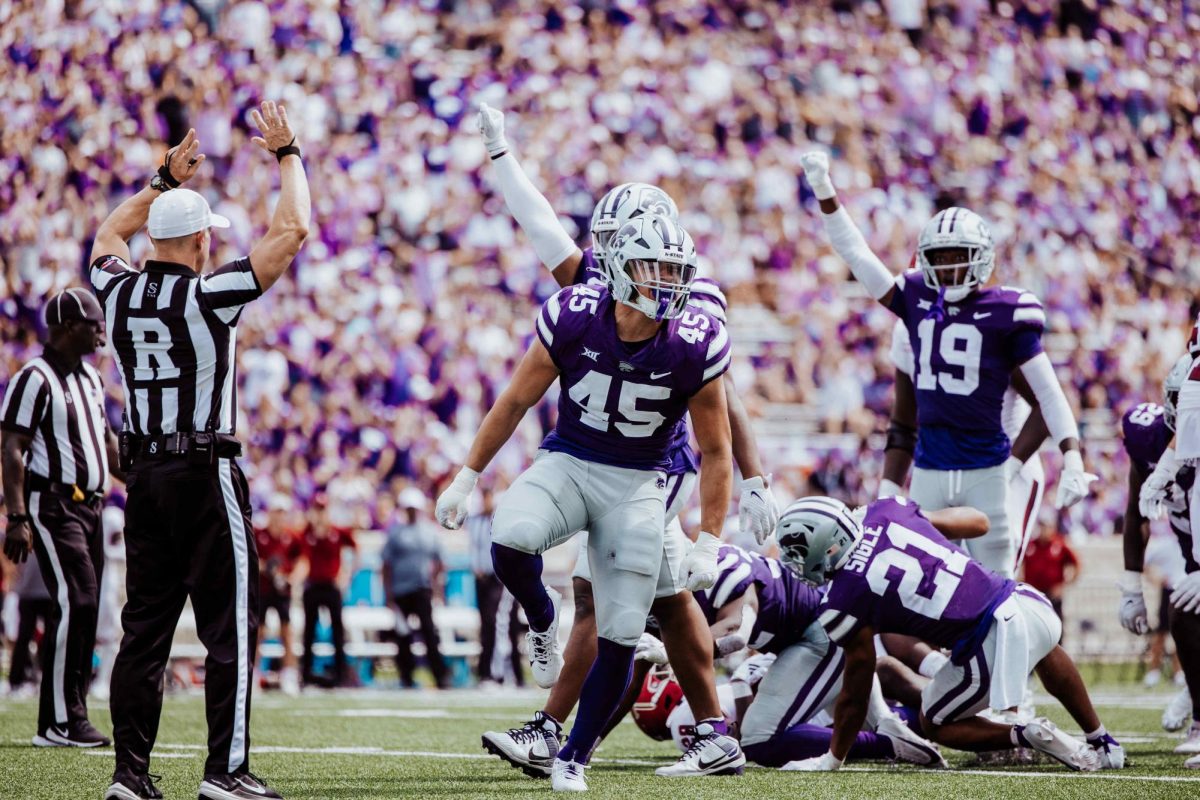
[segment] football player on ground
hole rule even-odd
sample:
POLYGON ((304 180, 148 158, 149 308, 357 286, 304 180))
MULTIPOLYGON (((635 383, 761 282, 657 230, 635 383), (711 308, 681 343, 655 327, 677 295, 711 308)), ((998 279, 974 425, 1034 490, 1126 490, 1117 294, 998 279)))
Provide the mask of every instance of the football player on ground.
POLYGON ((1036 590, 991 572, 950 543, 912 501, 897 497, 875 501, 857 514, 832 497, 807 497, 795 502, 783 512, 777 534, 783 562, 815 585, 829 585, 818 618, 831 640, 845 650, 844 684, 836 703, 833 740, 827 753, 792 766, 799 769, 836 770, 842 765, 865 719, 876 660, 874 633, 903 633, 951 651, 951 660, 938 671, 922 694, 921 724, 928 737, 945 746, 976 752, 1023 746, 1044 752, 1074 770, 1124 767, 1124 751, 1099 721, 1076 667, 1060 644, 1061 623, 1047 599, 1036 590), (1029 674, 1035 670, 1048 692, 1059 700, 1086 733, 1086 744, 1071 738, 1043 717, 1018 725, 1001 724, 978 715, 987 708, 1011 708, 1021 699, 1029 674))
MULTIPOLYGON (((1129 410, 1122 419, 1124 446, 1130 458, 1129 497, 1125 516, 1124 537, 1125 574, 1120 584, 1122 594, 1119 609, 1120 624, 1132 633, 1143 635, 1150 631, 1142 586, 1143 563, 1149 532, 1146 516, 1155 518, 1165 513, 1180 545, 1188 575, 1200 575, 1200 561, 1192 533, 1191 492, 1195 483, 1195 465, 1188 463, 1173 471, 1171 484, 1148 504, 1138 502, 1143 487, 1164 460, 1173 461, 1169 448, 1176 429, 1177 402, 1192 365, 1191 355, 1184 355, 1176 363, 1165 380, 1163 404, 1143 403, 1129 410)), ((1171 596, 1170 627, 1187 685, 1171 702, 1163 715, 1163 728, 1179 731, 1190 715, 1193 721, 1185 740, 1175 749, 1175 753, 1191 755, 1184 766, 1200 770, 1200 707, 1193 700, 1200 696, 1200 611, 1194 599, 1183 596, 1178 590, 1171 596)))
MULTIPOLYGON (((1049 434, 1037 403, 1022 374, 1017 370, 1011 374, 1012 385, 1003 393, 1001 424, 1005 434, 1011 441, 1011 453, 1004 467, 1008 476, 1007 511, 1010 533, 1002 538, 991 532, 968 545, 968 551, 985 566, 1006 577, 1016 576, 1028 545, 1035 532, 1045 486, 1045 474, 1038 450, 1049 434)), ((885 452, 884 467, 879 492, 881 498, 902 494, 916 447, 918 426, 917 397, 912 375, 916 372, 915 359, 907 329, 903 320, 897 320, 893 332, 890 356, 895 368, 894 399, 885 452)))
POLYGON ((1064 455, 1056 502, 1060 509, 1082 500, 1095 477, 1084 471, 1074 416, 1041 343, 1046 317, 1038 298, 1020 289, 986 286, 994 267, 995 249, 989 229, 979 216, 961 207, 942 210, 923 227, 917 250, 918 269, 895 277, 873 253, 837 197, 829 176, 829 159, 823 152, 808 152, 801 157, 807 179, 820 203, 822 220, 833 247, 868 293, 902 320, 916 358, 914 377, 918 428, 910 496, 926 510, 959 505, 977 508, 990 518, 990 536, 965 543, 972 556, 1007 571, 1013 561, 1012 536, 1007 508, 1010 443, 1002 425, 1004 396, 1014 370, 1019 369, 1036 398, 1051 437, 1064 455))
MULTIPOLYGON (((592 247, 581 251, 562 227, 550 205, 527 178, 504 136, 504 114, 483 104, 477 120, 503 196, 514 217, 533 242, 538 255, 561 287, 589 283, 612 287, 606 254, 614 233, 626 223, 653 211, 677 221, 677 205, 662 189, 645 184, 623 184, 609 191, 596 206, 591 220, 592 247)), ((596 628, 586 541, 581 545, 572 580, 575 599, 575 618, 564 654, 563 668, 543 709, 521 727, 484 733, 483 747, 534 777, 548 777, 561 740, 561 725, 578 702, 583 681, 596 656, 596 628)), ((677 677, 703 720, 721 716, 711 660, 712 641, 700 621, 699 608, 687 598, 659 597, 652 612, 663 627, 666 650, 678 666, 677 677)), ((727 372, 724 376, 735 460, 744 477, 741 488, 740 519, 744 530, 763 542, 772 532, 779 513, 763 472, 747 415, 727 372)), ((682 419, 676 427, 668 471, 667 528, 664 535, 665 556, 671 564, 679 565, 690 547, 677 518, 694 490, 698 463, 690 447, 687 424, 682 419)), ((692 312, 703 311, 725 324, 725 298, 714 281, 698 276, 692 283, 688 305, 692 312)), ((711 772, 699 767, 702 749, 657 772, 666 776, 705 774, 711 772)), ((715 568, 715 543, 702 538, 700 555, 711 556, 715 568)))
MULTIPOLYGON (((551 767, 554 790, 586 791, 584 769, 598 738, 629 684, 635 649, 656 595, 691 599, 680 593, 679 576, 664 557, 667 473, 676 424, 690 412, 705 468, 700 477, 702 536, 719 542, 731 488, 732 466, 729 423, 721 376, 730 364, 729 337, 720 322, 705 314, 685 311, 697 260, 690 236, 671 219, 650 212, 620 228, 611 243, 613 290, 581 284, 562 290, 544 304, 536 324, 537 335, 510 382, 485 419, 461 470, 437 501, 436 516, 449 529, 462 524, 476 480, 528 411, 557 379, 561 388, 558 420, 534 462, 501 497, 493 521, 493 559, 497 575, 522 606, 530 623, 531 667, 539 686, 553 686, 563 663, 557 640, 559 595, 541 582, 541 553, 587 528, 598 642, 597 655, 583 685, 575 726, 551 767)), ((723 753, 708 760, 713 770, 740 771, 745 758, 719 718, 712 721, 709 742, 723 753)), ((684 561, 687 587, 699 588, 715 579, 715 564, 691 557, 684 561)))
MULTIPOLYGON (((741 743, 748 759, 767 766, 777 767, 827 751, 831 730, 814 722, 816 715, 830 707, 841 686, 843 654, 816 621, 823 594, 779 562, 728 544, 722 546, 716 584, 695 594, 713 628, 718 653, 735 652, 746 647, 778 657, 759 684, 754 700, 740 718, 741 743)), ((877 681, 867 688, 870 701, 866 722, 868 730, 859 732, 849 755, 857 759, 891 759, 924 765, 945 766, 935 746, 913 733, 887 706, 877 681)), ((973 510, 948 509, 938 513, 938 523, 959 536, 979 536, 987 531, 986 517, 973 510)))

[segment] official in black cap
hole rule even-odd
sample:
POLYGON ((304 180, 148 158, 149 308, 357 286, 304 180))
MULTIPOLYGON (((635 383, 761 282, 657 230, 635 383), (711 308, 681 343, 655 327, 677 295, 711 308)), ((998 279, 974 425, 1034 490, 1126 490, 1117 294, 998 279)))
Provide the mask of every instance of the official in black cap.
POLYGON ((50 336, 42 355, 25 364, 9 381, 0 412, 0 445, 7 519, 3 551, 12 562, 24 562, 32 545, 53 603, 40 652, 42 671, 38 729, 32 744, 43 747, 98 747, 111 743, 89 723, 86 705, 96 630, 100 580, 103 565, 102 502, 110 474, 123 480, 116 463, 117 440, 105 421, 103 389, 98 371, 81 359, 105 344, 105 318, 96 297, 84 288, 71 288, 52 298, 43 309, 50 336))

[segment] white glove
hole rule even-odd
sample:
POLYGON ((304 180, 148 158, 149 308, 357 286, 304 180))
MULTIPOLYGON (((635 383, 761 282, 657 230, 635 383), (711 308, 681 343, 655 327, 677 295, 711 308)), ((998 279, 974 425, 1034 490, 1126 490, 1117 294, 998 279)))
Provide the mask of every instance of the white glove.
POLYGON ((788 762, 779 769, 785 771, 838 771, 842 765, 842 760, 835 757, 829 751, 821 756, 807 759, 788 762))
POLYGON ((1170 597, 1171 604, 1177 609, 1186 613, 1195 613, 1200 606, 1200 572, 1191 572, 1179 581, 1170 597))
POLYGON ((435 510, 435 515, 439 523, 444 527, 451 530, 458 529, 467 516, 467 502, 478 480, 479 473, 464 466, 446 489, 437 499, 435 510))
POLYGON ((1141 583, 1142 575, 1138 572, 1126 570, 1123 579, 1117 583, 1122 593, 1118 609, 1119 619, 1122 627, 1134 634, 1141 635, 1148 633, 1149 629, 1146 606, 1141 583))
POLYGON ((829 158, 825 153, 818 151, 811 151, 801 155, 800 160, 807 180, 818 199, 823 200, 835 197, 835 191, 829 177, 829 158))
POLYGON ((685 586, 688 591, 694 592, 709 588, 716 582, 718 567, 718 556, 721 540, 713 534, 701 531, 695 543, 686 557, 684 563, 686 578, 685 586))
POLYGON ((1139 511, 1144 518, 1150 520, 1161 519, 1165 513, 1164 503, 1170 486, 1174 481, 1178 466, 1173 449, 1168 449, 1163 453, 1150 476, 1146 479, 1141 488, 1139 496, 1139 511))
POLYGON ((740 487, 741 491, 739 505, 739 530, 743 535, 752 532, 757 543, 761 546, 774 532, 778 521, 779 513, 777 504, 767 484, 772 476, 768 475, 765 480, 761 475, 742 480, 740 487))
POLYGON ((485 103, 481 103, 478 115, 478 123, 485 147, 490 157, 495 158, 508 150, 508 144, 504 135, 504 114, 497 109, 493 109, 485 103))
POLYGON ((1070 450, 1063 454, 1063 470, 1060 475, 1055 505, 1057 509, 1067 508, 1078 502, 1089 494, 1089 485, 1099 477, 1084 471, 1081 454, 1076 450, 1070 450))
POLYGON ((663 643, 652 634, 644 632, 635 647, 635 660, 645 661, 657 665, 663 665, 668 663, 668 657, 663 643))
POLYGON ((883 478, 880 482, 877 495, 877 499, 882 499, 903 496, 903 487, 889 479, 883 478))
POLYGON ((760 682, 776 659, 776 654, 770 653, 760 653, 746 659, 730 676, 730 681, 739 681, 751 687, 756 686, 760 682))
POLYGON ((1015 456, 1010 455, 1005 463, 1004 468, 1006 482, 1010 482, 1020 473, 1025 463, 1015 456))

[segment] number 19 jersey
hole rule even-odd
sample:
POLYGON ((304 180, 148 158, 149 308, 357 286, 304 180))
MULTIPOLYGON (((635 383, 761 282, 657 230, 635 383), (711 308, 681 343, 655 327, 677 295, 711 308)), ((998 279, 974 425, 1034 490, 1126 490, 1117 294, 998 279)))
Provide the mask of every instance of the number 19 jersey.
POLYGON ((730 341, 725 327, 712 316, 691 306, 679 318, 664 322, 651 340, 637 343, 622 342, 616 333, 615 302, 604 287, 579 284, 562 289, 543 305, 536 324, 537 335, 560 371, 559 417, 555 428, 542 443, 545 450, 564 452, 583 460, 632 469, 668 470, 677 425, 687 413, 689 399, 712 380, 724 374, 730 364, 730 341))
POLYGON ((936 647, 951 648, 956 654, 972 652, 983 640, 991 626, 991 614, 1012 593, 1016 583, 990 571, 943 537, 912 501, 901 498, 887 498, 870 504, 863 522, 864 534, 847 564, 834 573, 818 618, 832 640, 845 646, 864 625, 870 625, 876 633, 898 633, 914 636, 936 647))
POLYGON ((1042 352, 1041 338, 1046 322, 1044 310, 1035 295, 1012 287, 990 287, 974 291, 957 304, 939 299, 939 291, 926 286, 921 271, 911 271, 899 277, 889 308, 904 322, 916 363, 913 381, 916 392, 919 427, 915 464, 923 469, 942 470, 979 469, 1001 465, 1010 455, 1011 443, 1003 428, 1002 410, 1012 371, 1042 352))

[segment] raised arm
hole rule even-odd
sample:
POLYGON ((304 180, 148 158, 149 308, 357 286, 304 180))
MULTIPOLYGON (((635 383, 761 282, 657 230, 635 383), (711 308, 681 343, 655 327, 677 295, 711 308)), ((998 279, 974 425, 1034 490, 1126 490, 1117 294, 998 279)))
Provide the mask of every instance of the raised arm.
POLYGON ((896 278, 873 252, 845 209, 840 205, 829 177, 829 162, 827 154, 817 151, 802 154, 801 162, 808 182, 819 200, 823 222, 833 248, 847 264, 855 278, 862 283, 870 296, 889 308, 896 285, 896 278))
POLYGON ((468 499, 480 474, 509 439, 526 412, 538 402, 558 376, 559 371, 540 339, 535 338, 512 377, 510 382, 486 416, 473 442, 464 465, 451 484, 437 499, 435 515, 440 524, 449 529, 457 529, 466 517, 468 499))
POLYGON ((90 263, 105 255, 116 255, 128 264, 131 259, 127 242, 146 224, 151 204, 164 191, 180 186, 195 175, 206 156, 198 151, 200 144, 193 129, 189 129, 182 142, 175 147, 168 150, 153 182, 123 202, 109 214, 96 233, 90 256, 90 263))
POLYGON ((481 103, 478 119, 479 128, 493 166, 495 178, 511 214, 530 239, 539 258, 562 288, 573 283, 583 256, 582 252, 563 228, 549 202, 530 181, 513 153, 504 136, 504 113, 481 103))
POLYGON ((280 169, 280 187, 277 204, 269 227, 264 237, 254 246, 249 255, 251 266, 262 290, 266 291, 279 279, 291 264, 307 236, 311 214, 311 203, 308 183, 294 132, 289 124, 285 108, 270 101, 262 101, 261 109, 253 109, 250 115, 263 136, 253 137, 252 142, 278 159, 280 169))

